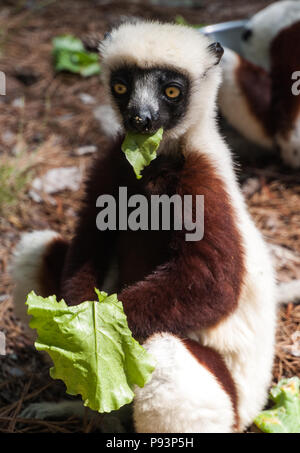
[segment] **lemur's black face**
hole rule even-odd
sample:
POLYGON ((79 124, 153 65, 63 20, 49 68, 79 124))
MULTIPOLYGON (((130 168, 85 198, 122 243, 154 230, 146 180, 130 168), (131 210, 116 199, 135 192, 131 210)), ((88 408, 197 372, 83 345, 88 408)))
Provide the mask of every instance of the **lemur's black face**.
POLYGON ((184 116, 187 108, 188 102, 190 84, 188 78, 183 74, 176 71, 163 68, 142 69, 135 66, 124 66, 119 69, 114 71, 111 76, 110 85, 112 95, 122 115, 124 126, 127 131, 131 131, 143 133, 155 133, 161 126, 165 130, 175 127, 184 116))

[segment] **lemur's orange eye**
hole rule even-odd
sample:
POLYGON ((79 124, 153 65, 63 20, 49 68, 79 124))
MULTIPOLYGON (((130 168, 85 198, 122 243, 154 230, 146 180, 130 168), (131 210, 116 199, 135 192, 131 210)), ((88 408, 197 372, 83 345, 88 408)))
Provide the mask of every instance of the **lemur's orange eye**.
POLYGON ((121 83, 117 83, 113 85, 113 87, 114 91, 118 94, 125 94, 127 91, 127 87, 123 84, 121 83))
POLYGON ((170 86, 165 89, 165 94, 170 98, 176 98, 181 94, 180 89, 174 86, 170 86))

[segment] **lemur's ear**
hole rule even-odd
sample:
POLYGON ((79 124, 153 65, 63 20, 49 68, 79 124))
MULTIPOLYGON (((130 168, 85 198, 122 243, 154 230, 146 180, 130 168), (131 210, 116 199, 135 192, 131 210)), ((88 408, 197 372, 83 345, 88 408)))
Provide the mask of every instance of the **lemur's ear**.
POLYGON ((220 43, 218 42, 217 42, 210 44, 208 47, 209 51, 214 55, 216 59, 216 63, 215 61, 214 65, 220 64, 219 63, 223 55, 224 51, 224 50, 220 43))

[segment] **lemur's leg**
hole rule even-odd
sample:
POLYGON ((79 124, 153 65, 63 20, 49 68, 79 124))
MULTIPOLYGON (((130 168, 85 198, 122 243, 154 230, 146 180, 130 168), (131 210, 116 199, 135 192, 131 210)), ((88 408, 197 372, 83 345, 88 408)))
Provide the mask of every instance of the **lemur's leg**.
POLYGON ((143 388, 135 388, 134 413, 135 428, 137 432, 178 433, 191 432, 207 433, 216 432, 233 432, 238 430, 237 400, 234 382, 220 355, 216 351, 203 346, 192 340, 182 340, 168 333, 154 335, 148 339, 144 345, 149 352, 154 356, 157 362, 151 381, 143 388))
MULTIPOLYGON (((27 314, 26 298, 29 292, 33 290, 39 295, 46 297, 54 294, 59 295, 59 289, 61 276, 65 258, 68 247, 68 243, 56 232, 48 230, 38 231, 30 233, 25 233, 22 237, 15 250, 11 268, 12 277, 15 284, 13 296, 14 300, 15 310, 16 316, 27 325, 29 318, 27 314)), ((35 334, 30 328, 30 333, 35 334)))

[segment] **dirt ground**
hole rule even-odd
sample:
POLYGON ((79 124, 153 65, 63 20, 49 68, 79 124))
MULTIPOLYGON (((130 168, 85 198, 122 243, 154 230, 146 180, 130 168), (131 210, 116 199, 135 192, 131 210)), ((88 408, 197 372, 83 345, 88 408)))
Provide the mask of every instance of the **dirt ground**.
MULTIPOLYGON (((64 0, 24 1, 2 0, 0 8, 0 70, 6 74, 7 94, 0 97, 0 329, 6 336, 6 356, 0 356, 0 432, 95 432, 99 428, 86 420, 73 418, 51 421, 23 419, 20 412, 29 404, 40 401, 57 401, 65 397, 64 384, 50 379, 48 366, 30 343, 20 322, 14 315, 12 305, 12 285, 9 275, 9 265, 14 247, 23 232, 49 228, 60 232, 67 237, 71 237, 81 195, 80 191, 63 191, 51 196, 42 195, 40 202, 33 201, 28 194, 31 181, 51 168, 75 166, 84 171, 94 158, 90 155, 78 155, 78 148, 89 145, 96 146, 99 151, 107 139, 102 134, 94 110, 105 101, 100 79, 96 76, 84 79, 76 75, 54 73, 51 55, 51 39, 57 35, 70 33, 84 39, 91 36, 99 37, 121 16, 134 16, 172 20, 179 13, 192 24, 207 24, 248 17, 271 2, 263 0, 244 1, 232 0, 203 0, 197 9, 151 5, 148 1, 123 2, 99 0, 64 0), (7 174, 1 175, 1 168, 9 169, 7 174)), ((288 281, 300 277, 300 173, 286 168, 274 157, 261 155, 259 150, 246 143, 222 122, 224 133, 233 145, 239 167, 239 176, 251 214, 271 245, 280 281, 288 281), (247 158, 242 158, 241 148, 249 150, 247 158)), ((274 383, 284 376, 300 375, 300 359, 293 355, 294 332, 300 331, 300 306, 289 304, 279 309, 274 383)))

